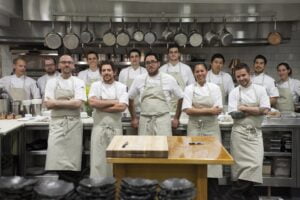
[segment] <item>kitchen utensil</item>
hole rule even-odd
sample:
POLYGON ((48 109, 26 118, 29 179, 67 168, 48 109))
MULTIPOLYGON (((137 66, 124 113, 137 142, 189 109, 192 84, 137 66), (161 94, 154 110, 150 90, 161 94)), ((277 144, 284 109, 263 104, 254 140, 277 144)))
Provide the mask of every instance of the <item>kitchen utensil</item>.
POLYGON ((13 101, 12 104, 12 113, 16 115, 19 115, 20 114, 21 102, 22 101, 13 101))
POLYGON ((225 18, 223 19, 224 27, 219 37, 220 37, 220 41, 223 46, 227 46, 231 44, 233 40, 233 35, 227 30, 226 25, 226 20, 225 18))
POLYGON ((32 115, 35 116, 41 116, 41 115, 42 99, 33 99, 31 100, 32 108, 32 115))
POLYGON ((155 42, 157 38, 156 35, 152 30, 152 26, 151 17, 150 19, 149 26, 149 30, 146 34, 145 32, 144 39, 144 40, 147 44, 151 45, 155 42))
POLYGON ((116 37, 112 30, 112 21, 110 18, 109 29, 108 31, 104 33, 103 37, 103 41, 105 45, 110 46, 112 46, 116 44, 116 37))
POLYGON ((78 36, 73 32, 72 27, 72 17, 70 20, 69 32, 65 35, 64 35, 63 39, 63 43, 66 48, 72 50, 72 49, 76 49, 78 46, 80 42, 80 40, 78 36))
POLYGON ((281 42, 282 41, 282 37, 280 33, 278 32, 277 31, 277 26, 276 17, 274 20, 274 31, 269 33, 267 39, 269 43, 269 44, 274 45, 279 45, 281 42))
POLYGON ((3 113, 4 115, 9 114, 9 99, 0 99, 0 112, 1 116, 3 113))
POLYGON ((177 45, 181 46, 185 46, 188 40, 187 34, 183 32, 182 27, 182 21, 180 18, 180 24, 179 28, 174 37, 174 41, 178 44, 177 45))
POLYGON ((81 32, 80 39, 82 43, 86 44, 92 42, 93 38, 93 34, 90 30, 89 32, 88 26, 89 22, 89 17, 87 17, 86 20, 86 26, 85 30, 81 32))
POLYGON ((46 35, 45 40, 45 42, 46 46, 50 48, 51 49, 59 49, 57 48, 61 47, 62 43, 62 38, 56 31, 55 33, 54 21, 52 21, 52 31, 46 35))
POLYGON ((167 27, 162 34, 163 38, 167 41, 169 41, 173 40, 174 36, 174 34, 170 28, 170 20, 168 17, 168 22, 167 27))
POLYGON ((140 25, 140 21, 138 18, 138 26, 137 30, 133 33, 133 37, 135 41, 140 42, 144 40, 144 34, 142 30, 141 32, 140 25))
MULTIPOLYGON (((189 42, 191 46, 196 47, 200 46, 202 44, 203 40, 203 38, 201 34, 200 34, 196 28, 193 30, 192 30, 189 36, 189 42)), ((196 18, 194 21, 194 25, 196 26, 196 18)))
POLYGON ((129 44, 130 40, 130 36, 128 32, 126 31, 125 26, 124 20, 122 17, 122 22, 123 26, 122 29, 117 35, 116 41, 118 45, 123 46, 127 46, 129 44))
POLYGON ((210 23, 210 31, 205 34, 204 39, 205 43, 209 45, 210 46, 217 46, 219 43, 219 37, 217 33, 213 30, 213 24, 214 20, 215 19, 211 18, 210 23))
POLYGON ((23 109, 24 114, 31 114, 31 100, 24 100, 22 101, 23 109))
POLYGON ((53 198, 58 197, 62 197, 70 192, 74 189, 74 185, 73 183, 69 183, 62 180, 48 180, 50 181, 45 181, 40 183, 36 186, 34 187, 34 191, 40 196, 45 197, 49 197, 53 198))

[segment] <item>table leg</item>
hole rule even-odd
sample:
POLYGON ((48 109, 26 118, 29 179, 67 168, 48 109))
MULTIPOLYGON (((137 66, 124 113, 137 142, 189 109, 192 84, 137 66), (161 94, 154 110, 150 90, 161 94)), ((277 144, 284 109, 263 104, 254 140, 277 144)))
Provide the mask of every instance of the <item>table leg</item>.
POLYGON ((2 176, 2 135, 0 135, 0 176, 2 176))
POLYGON ((197 178, 196 182, 197 192, 197 200, 207 200, 207 165, 198 165, 197 170, 197 178))
POLYGON ((113 176, 116 178, 117 182, 117 188, 116 199, 120 199, 118 198, 119 196, 119 192, 121 188, 121 181, 123 177, 126 177, 126 168, 124 164, 113 164, 113 176))

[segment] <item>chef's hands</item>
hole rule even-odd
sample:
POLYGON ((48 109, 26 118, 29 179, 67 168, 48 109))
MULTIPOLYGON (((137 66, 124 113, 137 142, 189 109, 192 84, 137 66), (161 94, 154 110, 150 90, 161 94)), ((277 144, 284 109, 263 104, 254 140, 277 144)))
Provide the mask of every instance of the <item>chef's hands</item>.
POLYGON ((134 128, 138 128, 139 122, 138 118, 132 118, 131 122, 131 126, 134 128))
POLYGON ((238 108, 239 111, 246 112, 248 108, 248 106, 246 105, 239 105, 238 108))
POLYGON ((213 115, 217 115, 221 114, 222 110, 223 109, 218 106, 213 106, 211 109, 211 111, 213 115))
POLYGON ((44 101, 44 105, 45 105, 47 109, 51 109, 55 107, 56 105, 56 100, 52 99, 46 99, 48 100, 44 101))
POLYGON ((179 125, 179 119, 175 118, 172 120, 172 128, 176 129, 179 125))

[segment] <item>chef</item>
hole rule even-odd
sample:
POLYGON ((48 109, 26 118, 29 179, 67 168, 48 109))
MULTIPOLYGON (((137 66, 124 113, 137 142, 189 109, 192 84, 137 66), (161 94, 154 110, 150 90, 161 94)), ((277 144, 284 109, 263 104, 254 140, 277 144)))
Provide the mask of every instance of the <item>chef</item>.
POLYGON ((145 62, 146 68, 148 73, 140 75, 135 79, 129 91, 129 109, 132 119, 132 127, 137 128, 138 126, 138 131, 139 135, 172 135, 170 110, 169 103, 172 95, 176 96, 178 100, 176 113, 172 121, 172 127, 176 128, 179 124, 179 119, 181 112, 181 107, 183 95, 183 92, 178 84, 177 84, 175 79, 170 75, 159 71, 160 62, 157 55, 153 53, 150 53, 145 56, 145 62), (139 95, 140 96, 141 108, 140 118, 138 119, 135 111, 134 104, 134 98, 139 95))
MULTIPOLYGON (((211 58, 211 69, 208 71, 207 78, 206 78, 208 82, 214 83, 218 85, 220 87, 222 95, 222 103, 227 107, 228 103, 227 99, 228 99, 229 92, 234 88, 234 84, 232 78, 228 73, 221 71, 224 65, 225 61, 225 59, 223 55, 218 53, 216 54, 214 54, 211 58)), ((226 110, 227 108, 224 108, 226 112, 226 110)))
POLYGON ((293 104, 298 103, 299 98, 300 94, 300 81, 291 77, 292 73, 292 69, 289 65, 288 63, 281 63, 277 65, 277 69, 278 75, 280 79, 276 84, 279 91, 279 97, 277 100, 276 108, 280 111, 286 111, 293 112, 295 109, 293 104))
MULTIPOLYGON (((221 135, 217 117, 222 111, 222 96, 221 91, 218 85, 206 81, 206 76, 208 71, 207 67, 204 63, 202 64, 197 64, 194 68, 194 75, 196 79, 196 83, 190 85, 185 88, 182 109, 189 117, 187 132, 187 136, 197 136, 202 135, 213 136, 221 142, 221 135)), ((210 200, 219 199, 219 195, 218 178, 222 178, 222 165, 209 165, 207 174, 208 178, 208 199, 210 200)))
POLYGON ((270 101, 265 88, 259 85, 252 83, 250 79, 250 69, 245 63, 241 63, 235 66, 235 76, 239 86, 232 90, 229 95, 229 104, 228 109, 234 119, 234 124, 232 128, 230 150, 235 162, 232 166, 231 172, 233 181, 232 188, 225 196, 228 200, 254 199, 258 200, 258 197, 254 190, 253 185, 256 183, 263 183, 262 174, 262 169, 264 152, 261 125, 263 120, 263 116, 270 110, 270 101))
POLYGON ((92 132, 91 141, 90 176, 92 178, 108 176, 113 176, 112 171, 112 166, 106 162, 106 149, 112 139, 116 135, 122 135, 122 125, 121 121, 122 113, 127 107, 128 103, 128 95, 126 85, 114 80, 114 73, 116 72, 116 68, 111 61, 105 61, 101 63, 100 68, 99 69, 103 78, 103 81, 98 81, 93 83, 90 91, 89 98, 89 103, 95 110, 93 114, 94 124, 92 132))
POLYGON ((46 160, 46 170, 53 170, 58 171, 60 178, 64 179, 75 178, 79 177, 78 173, 81 169, 82 145, 82 134, 83 128, 80 116, 80 109, 83 102, 86 101, 85 86, 83 81, 76 77, 72 76, 72 72, 74 69, 74 61, 72 57, 68 55, 62 55, 59 60, 59 64, 58 66, 61 71, 61 75, 49 80, 46 85, 45 94, 45 104, 48 109, 52 109, 51 114, 51 118, 49 126, 48 146, 46 160))
MULTIPOLYGON (((86 57, 89 68, 88 66, 88 69, 81 71, 78 74, 78 78, 79 78, 85 82, 86 92, 87 97, 89 95, 89 91, 92 83, 96 81, 102 80, 101 74, 100 73, 98 69, 98 54, 95 52, 91 51, 86 54, 86 57)), ((90 117, 92 114, 92 109, 88 104, 88 102, 86 102, 83 108, 83 110, 87 112, 90 117)))
POLYGON ((27 76, 26 75, 26 67, 27 63, 26 62, 23 58, 19 57, 13 60, 13 64, 14 74, 12 75, 6 76, 0 79, 0 84, 3 85, 8 92, 10 94, 14 101, 19 101, 31 99, 40 98, 40 93, 35 80, 27 76))
MULTIPOLYGON (((195 81, 191 68, 187 65, 181 62, 180 61, 180 51, 179 46, 175 45, 170 45, 168 49, 168 59, 169 59, 168 63, 164 64, 159 70, 160 72, 164 72, 169 74, 173 76, 176 80, 181 89, 184 90, 185 87, 191 84, 195 83, 195 81)), ((171 112, 175 112, 176 110, 177 103, 177 99, 174 95, 170 101, 171 107, 171 112)))
POLYGON ((274 106, 276 105, 277 98, 279 97, 279 93, 277 88, 275 85, 275 80, 271 77, 264 73, 264 72, 266 68, 267 60, 265 56, 261 55, 257 55, 254 60, 254 75, 251 76, 251 80, 253 83, 261 85, 265 87, 268 95, 269 96, 271 105, 274 106))
MULTIPOLYGON (((127 86, 129 92, 129 90, 135 78, 139 75, 147 73, 147 70, 143 67, 140 66, 140 64, 141 52, 137 49, 131 49, 129 53, 129 57, 131 65, 130 66, 123 69, 121 71, 119 75, 119 81, 127 86)), ((140 112, 140 105, 139 98, 137 95, 137 97, 135 100, 135 108, 137 112, 140 112)))
POLYGON ((40 90, 41 96, 44 97, 46 84, 48 80, 53 78, 59 76, 59 72, 56 69, 56 62, 54 58, 52 57, 47 57, 43 59, 43 63, 44 69, 46 73, 46 74, 37 79, 37 83, 38 87, 40 90))

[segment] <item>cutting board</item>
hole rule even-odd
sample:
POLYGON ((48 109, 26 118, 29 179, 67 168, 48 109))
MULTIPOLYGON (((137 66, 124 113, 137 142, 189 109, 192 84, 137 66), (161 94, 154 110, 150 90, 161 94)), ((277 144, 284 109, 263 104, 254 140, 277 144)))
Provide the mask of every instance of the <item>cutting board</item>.
POLYGON ((112 140, 107 149, 106 150, 106 157, 131 158, 167 158, 168 156, 168 143, 167 136, 115 136, 112 140))

